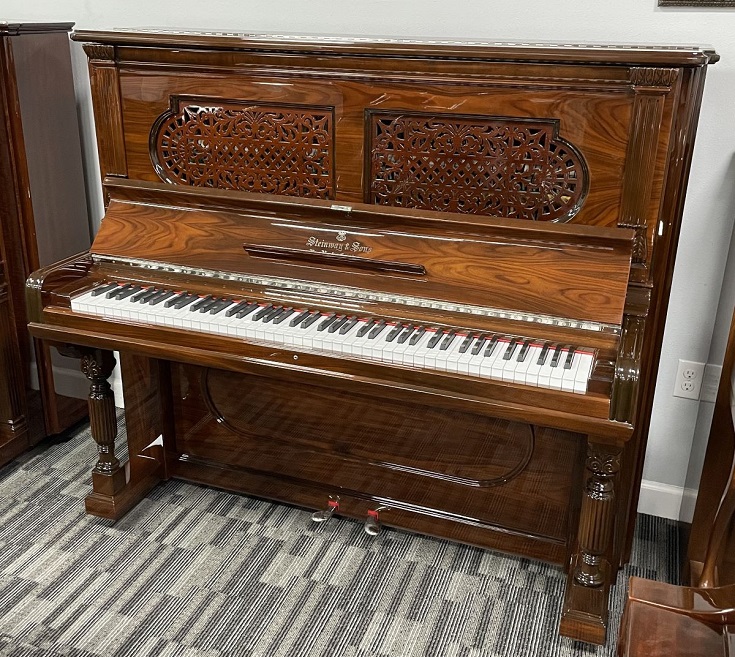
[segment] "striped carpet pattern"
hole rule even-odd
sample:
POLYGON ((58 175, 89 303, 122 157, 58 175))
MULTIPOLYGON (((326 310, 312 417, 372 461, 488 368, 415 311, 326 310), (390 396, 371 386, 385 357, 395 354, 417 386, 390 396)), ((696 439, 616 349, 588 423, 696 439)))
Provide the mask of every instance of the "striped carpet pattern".
POLYGON ((307 511, 175 481, 159 486, 118 524, 85 515, 83 506, 95 453, 88 429, 81 429, 67 442, 34 450, 0 470, 0 655, 7 657, 531 657, 612 656, 628 575, 674 581, 678 562, 677 525, 651 516, 640 516, 632 563, 621 574, 613 595, 608 646, 595 648, 558 637, 557 630, 565 579, 561 570, 545 564, 388 529, 370 538, 358 522, 334 518, 324 525, 313 525, 307 511))

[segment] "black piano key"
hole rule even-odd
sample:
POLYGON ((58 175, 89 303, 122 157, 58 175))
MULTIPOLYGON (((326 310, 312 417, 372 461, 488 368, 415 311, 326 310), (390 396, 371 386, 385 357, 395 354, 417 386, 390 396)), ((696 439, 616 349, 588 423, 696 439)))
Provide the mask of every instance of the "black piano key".
POLYGON ((181 299, 187 295, 183 292, 177 292, 174 297, 167 300, 164 304, 164 308, 169 308, 175 305, 181 299))
POLYGON ((451 330, 446 336, 442 342, 440 348, 441 351, 446 351, 456 338, 456 331, 451 330))
POLYGON ((413 325, 408 325, 405 329, 400 335, 397 340, 398 344, 404 344, 414 332, 415 328, 413 325))
POLYGON ((346 323, 342 325, 342 326, 339 330, 339 335, 345 335, 351 331, 353 327, 358 324, 359 320, 356 316, 351 316, 346 323))
POLYGON ((264 317, 271 312, 273 308, 273 304, 268 304, 259 310, 258 310, 252 318, 253 321, 260 321, 264 317))
POLYGON ((519 343, 515 339, 511 339, 502 358, 503 360, 507 361, 511 360, 513 354, 519 343))
POLYGON ((279 315, 283 312, 284 308, 283 306, 275 306, 272 310, 263 317, 262 322, 264 323, 268 323, 275 319, 279 315))
POLYGON ((480 352, 485 342, 488 337, 484 334, 479 335, 476 340, 476 341, 471 350, 471 355, 478 355, 480 352))
POLYGON ((280 324, 293 314, 296 312, 292 307, 287 307, 273 320, 273 324, 280 324))
POLYGON ((162 290, 155 288, 150 288, 142 293, 139 293, 133 296, 131 300, 134 302, 138 302, 144 304, 162 290))
POLYGON ((393 342, 398 336, 403 329, 403 326, 397 323, 389 332, 386 337, 386 342, 393 342))
POLYGON ((235 315, 236 319, 242 319, 247 316, 258 308, 259 304, 256 302, 251 302, 249 303, 245 302, 245 304, 235 315))
POLYGON ((198 307, 198 312, 203 313, 208 312, 212 308, 218 304, 221 300, 216 297, 212 297, 210 300, 198 307))
POLYGON ((119 284, 115 282, 116 283, 112 283, 105 285, 100 285, 93 289, 92 296, 95 297, 113 290, 119 286, 119 284))
POLYGON ((194 312, 198 311, 201 306, 208 303, 213 299, 213 295, 206 295, 208 296, 198 298, 200 299, 194 303, 189 309, 190 311, 194 312))
POLYGON ((553 345, 550 343, 545 343, 539 356, 537 361, 537 365, 542 366, 544 365, 547 358, 550 350, 553 345))
POLYGON ((437 329, 433 337, 429 340, 427 344, 427 348, 432 349, 438 344, 444 335, 444 330, 437 329))
POLYGON ((233 303, 231 300, 223 298, 216 303, 210 307, 209 312, 210 315, 214 315, 218 314, 227 308, 233 303))
POLYGON ((552 358, 550 365, 552 367, 557 367, 559 363, 563 349, 562 345, 557 345, 556 349, 552 358))
POLYGON ((575 346, 570 346, 566 360, 564 365, 564 369, 571 369, 572 367, 573 360, 577 347, 575 346))
POLYGON ((367 338, 371 340, 376 338, 387 326, 385 320, 379 320, 370 331, 367 338))
POLYGON ((521 349, 518 355, 517 360, 519 362, 524 362, 527 356, 531 346, 532 342, 531 340, 525 340, 521 349))
POLYGON ((348 321, 349 317, 346 315, 341 317, 338 316, 335 321, 330 324, 328 328, 328 333, 334 333, 348 321))
POLYGON ((315 311, 301 323, 300 328, 303 329, 307 329, 322 317, 321 313, 319 311, 315 311))
POLYGON ((290 321, 289 326, 291 327, 295 327, 307 318, 310 314, 310 310, 305 310, 300 312, 297 316, 290 321))
POLYGON ((374 326, 377 322, 377 320, 371 318, 365 320, 365 324, 358 329, 357 337, 362 337, 370 331, 374 326))
POLYGON ((499 338, 497 335, 493 335, 492 337, 488 339, 486 348, 483 357, 490 357, 494 352, 499 342, 499 338))
POLYGON ((170 291, 162 290, 158 295, 148 301, 148 304, 152 306, 158 305, 176 294, 174 291, 170 291))
POLYGON ((331 323, 335 321, 337 317, 336 313, 329 313, 326 317, 319 325, 317 328, 317 331, 323 331, 327 329, 331 323))
POLYGON ((154 301, 160 297, 167 295, 168 291, 164 289, 157 288, 150 294, 145 296, 140 299, 140 303, 150 305, 152 301, 154 301))
POLYGON ((131 287, 117 294, 115 298, 122 300, 131 296, 142 290, 141 286, 131 286, 131 287))
POLYGON ((460 346, 459 351, 460 354, 465 354, 472 342, 475 337, 470 332, 465 338, 460 346))
POLYGON ((117 285, 117 289, 113 289, 109 291, 104 296, 109 299, 118 298, 118 295, 124 291, 129 289, 133 287, 132 284, 127 284, 123 285, 117 285))
POLYGON ((225 313, 225 317, 230 317, 237 313, 237 312, 245 307, 249 303, 245 300, 242 300, 238 302, 233 302, 232 307, 228 308, 225 313))
POLYGON ((416 330, 411 337, 409 341, 409 345, 412 346, 416 345, 420 341, 422 337, 426 332, 426 328, 423 326, 419 326, 416 330))
POLYGON ((174 309, 181 309, 185 307, 193 302, 198 298, 197 295, 187 293, 181 296, 173 306, 174 309))

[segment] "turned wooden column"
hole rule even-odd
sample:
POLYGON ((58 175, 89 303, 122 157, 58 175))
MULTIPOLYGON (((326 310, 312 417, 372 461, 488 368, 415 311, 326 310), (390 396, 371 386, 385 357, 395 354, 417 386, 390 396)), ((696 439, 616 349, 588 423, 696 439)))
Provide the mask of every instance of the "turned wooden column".
POLYGON ((574 573, 574 580, 580 585, 588 587, 598 587, 604 585, 606 576, 603 570, 603 562, 611 541, 615 510, 616 481, 620 466, 620 449, 589 442, 586 463, 586 480, 584 488, 578 533, 579 555, 574 573))
POLYGON ((124 488, 126 483, 125 471, 115 454, 115 441, 117 437, 117 424, 114 394, 108 380, 116 363, 112 353, 108 351, 77 348, 59 350, 66 355, 75 355, 81 359, 81 370, 90 382, 90 390, 88 398, 88 405, 91 434, 97 444, 98 460, 92 471, 93 487, 95 493, 106 496, 112 496, 124 488))

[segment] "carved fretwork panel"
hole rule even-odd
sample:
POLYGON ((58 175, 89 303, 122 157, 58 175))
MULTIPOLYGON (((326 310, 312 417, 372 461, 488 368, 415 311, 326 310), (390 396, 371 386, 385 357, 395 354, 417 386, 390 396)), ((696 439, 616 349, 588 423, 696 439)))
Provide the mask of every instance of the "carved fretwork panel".
POLYGON ((222 102, 216 100, 172 98, 172 108, 158 119, 151 132, 151 156, 156 172, 165 181, 178 184, 325 199, 334 197, 333 152, 333 110, 328 108, 269 104, 222 102))
POLYGON ((588 190, 588 171, 581 154, 569 143, 558 137, 558 122, 554 120, 386 112, 367 110, 369 165, 367 169, 366 200, 372 203, 415 208, 562 222, 570 220, 580 209, 588 190))

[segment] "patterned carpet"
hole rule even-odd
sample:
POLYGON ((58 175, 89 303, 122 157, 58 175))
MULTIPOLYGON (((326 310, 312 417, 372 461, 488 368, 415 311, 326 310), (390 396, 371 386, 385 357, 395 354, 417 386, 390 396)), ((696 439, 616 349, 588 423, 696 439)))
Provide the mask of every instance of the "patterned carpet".
POLYGON ((621 574, 613 595, 609 645, 598 649, 558 637, 557 628, 564 585, 563 572, 551 566, 392 530, 370 538, 358 522, 336 519, 315 527, 306 511, 178 482, 163 484, 117 524, 84 515, 83 504, 95 451, 87 429, 82 429, 69 441, 33 451, 0 470, 0 655, 11 657, 392 657, 557 657, 613 655, 627 576, 632 574, 672 581, 676 576, 678 557, 677 527, 673 522, 640 515, 632 563, 621 574))

